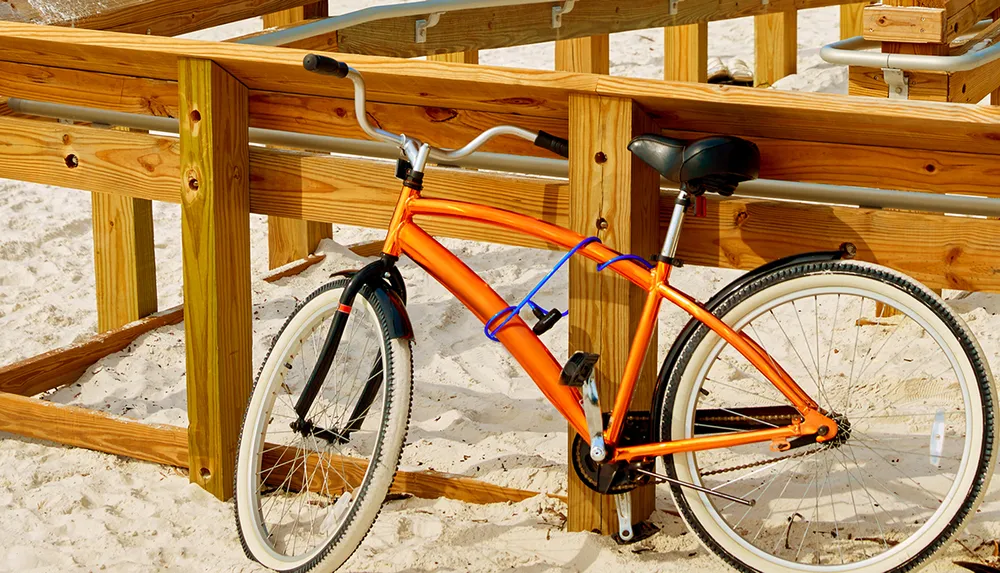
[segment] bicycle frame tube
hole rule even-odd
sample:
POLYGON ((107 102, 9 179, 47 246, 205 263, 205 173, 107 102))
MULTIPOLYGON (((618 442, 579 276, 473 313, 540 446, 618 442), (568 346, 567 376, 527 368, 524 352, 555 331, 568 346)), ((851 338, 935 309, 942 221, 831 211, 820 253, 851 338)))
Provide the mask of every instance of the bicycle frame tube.
MULTIPOLYGON (((687 295, 668 285, 670 266, 660 262, 651 272, 631 261, 619 261, 608 267, 648 293, 638 328, 634 337, 605 435, 606 444, 615 445, 620 437, 663 298, 667 300, 709 327, 751 362, 790 402, 803 416, 799 422, 782 428, 758 430, 617 448, 611 461, 629 461, 676 453, 727 447, 812 434, 825 424, 832 431, 816 440, 825 441, 836 435, 836 423, 818 411, 818 406, 770 356, 750 338, 735 331, 687 295)), ((466 220, 515 231, 569 249, 585 238, 567 229, 505 210, 456 201, 423 198, 415 191, 404 188, 387 235, 384 252, 394 256, 407 255, 445 287, 483 323, 510 305, 471 269, 413 222, 413 216, 433 216, 466 220)), ((516 317, 497 333, 498 338, 522 366, 542 392, 578 433, 587 438, 588 432, 578 390, 558 384, 562 367, 522 318, 516 317)), ((591 243, 580 249, 579 254, 599 264, 610 260, 620 254, 599 243, 591 243)))

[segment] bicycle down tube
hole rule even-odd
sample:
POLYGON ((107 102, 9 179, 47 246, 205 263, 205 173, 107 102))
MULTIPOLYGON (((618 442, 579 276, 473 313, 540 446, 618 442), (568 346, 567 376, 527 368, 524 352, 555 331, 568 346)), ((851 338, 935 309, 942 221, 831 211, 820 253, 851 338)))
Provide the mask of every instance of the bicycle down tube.
MULTIPOLYGON (((628 461, 677 453, 736 446, 751 443, 785 439, 815 433, 823 426, 833 431, 816 439, 824 442, 836 434, 836 422, 819 412, 817 405, 764 350, 746 335, 736 332, 687 295, 669 286, 670 266, 661 262, 651 272, 626 259, 612 264, 608 267, 648 293, 639 326, 635 334, 605 435, 606 444, 615 445, 620 437, 639 373, 646 354, 662 300, 666 299, 706 325, 733 346, 777 388, 802 415, 800 422, 783 427, 616 448, 612 461, 628 461)), ((386 238, 384 252, 392 256, 407 255, 446 288, 484 323, 509 305, 486 282, 454 255, 413 222, 413 216, 431 216, 465 220, 516 231, 570 249, 584 238, 575 232, 526 216, 496 208, 450 200, 421 198, 415 191, 404 188, 386 238)), ((588 436, 587 427, 578 390, 558 384, 562 366, 523 319, 515 316, 496 336, 521 365, 546 397, 581 435, 588 436)), ((610 260, 620 254, 599 243, 591 243, 580 249, 579 254, 599 264, 610 260)))

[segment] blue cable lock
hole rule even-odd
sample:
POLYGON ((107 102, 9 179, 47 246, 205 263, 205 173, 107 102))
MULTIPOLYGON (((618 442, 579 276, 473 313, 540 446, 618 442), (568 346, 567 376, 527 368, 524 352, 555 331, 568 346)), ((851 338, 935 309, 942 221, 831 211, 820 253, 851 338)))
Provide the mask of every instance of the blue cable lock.
MULTIPOLYGON (((536 304, 532 299, 537 293, 571 257, 588 244, 602 241, 597 237, 587 237, 566 253, 549 273, 536 285, 520 303, 515 306, 510 306, 500 311, 488 320, 484 326, 484 335, 497 343, 496 333, 510 322, 526 306, 543 314, 549 314, 547 310, 536 304), (491 325, 506 314, 506 318, 497 326, 491 330, 491 325)), ((597 271, 602 271, 613 263, 624 260, 630 260, 640 262, 648 269, 652 269, 653 265, 641 257, 630 254, 624 254, 616 257, 598 266, 597 271)), ((562 312, 562 317, 568 316, 569 312, 562 312)))

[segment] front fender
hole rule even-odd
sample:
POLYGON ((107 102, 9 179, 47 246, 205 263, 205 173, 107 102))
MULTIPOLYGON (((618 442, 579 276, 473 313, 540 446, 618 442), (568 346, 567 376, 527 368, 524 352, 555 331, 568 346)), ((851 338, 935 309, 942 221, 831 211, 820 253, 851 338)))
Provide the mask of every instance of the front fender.
POLYGON ((413 339, 413 331, 411 323, 402 298, 399 293, 395 290, 388 288, 384 285, 373 287, 374 296, 377 298, 381 306, 388 315, 388 330, 389 338, 394 339, 413 339))

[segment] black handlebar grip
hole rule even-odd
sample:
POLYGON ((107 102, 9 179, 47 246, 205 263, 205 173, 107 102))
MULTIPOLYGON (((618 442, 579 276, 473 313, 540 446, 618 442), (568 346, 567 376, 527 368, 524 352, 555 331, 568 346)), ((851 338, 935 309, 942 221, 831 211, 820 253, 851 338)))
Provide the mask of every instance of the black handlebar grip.
POLYGON ((328 57, 315 54, 309 54, 304 58, 303 63, 304 68, 309 71, 332 76, 339 78, 345 78, 349 72, 349 66, 344 63, 328 57))
POLYGON ((539 131, 538 135, 534 141, 534 145, 552 152, 565 158, 569 157, 569 142, 565 139, 554 136, 543 131, 539 131))

